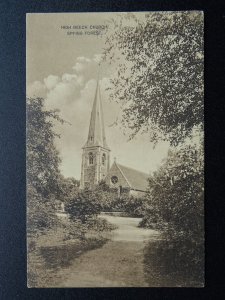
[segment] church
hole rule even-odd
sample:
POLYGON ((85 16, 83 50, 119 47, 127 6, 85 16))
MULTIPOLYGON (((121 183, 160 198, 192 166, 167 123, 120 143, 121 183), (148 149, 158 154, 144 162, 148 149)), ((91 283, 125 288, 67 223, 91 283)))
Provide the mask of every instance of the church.
POLYGON ((106 141, 106 136, 105 132, 103 111, 100 91, 99 82, 97 82, 94 100, 91 115, 88 136, 86 143, 83 147, 80 188, 83 189, 87 187, 91 188, 96 185, 101 181, 105 181, 111 188, 117 189, 119 195, 125 191, 134 196, 142 196, 146 192, 148 184, 148 180, 149 175, 131 168, 118 164, 115 159, 111 167, 110 166, 110 149, 106 141))

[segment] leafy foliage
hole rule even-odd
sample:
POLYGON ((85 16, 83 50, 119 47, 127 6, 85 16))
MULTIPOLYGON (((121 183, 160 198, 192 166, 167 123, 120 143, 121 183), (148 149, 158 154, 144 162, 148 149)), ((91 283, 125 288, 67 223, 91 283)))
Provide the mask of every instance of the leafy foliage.
POLYGON ((146 14, 144 19, 138 19, 134 14, 128 14, 127 17, 122 16, 119 22, 113 21, 115 33, 111 34, 106 41, 105 56, 110 58, 114 64, 118 64, 116 76, 111 80, 112 84, 111 97, 121 103, 123 107, 122 124, 131 130, 131 139, 139 132, 148 132, 151 141, 156 143, 160 139, 167 140, 173 145, 183 142, 186 137, 190 136, 193 128, 203 129, 203 14, 199 12, 155 12, 146 14))
POLYGON ((124 189, 123 189, 121 194, 119 197, 117 188, 111 188, 103 181, 102 181, 92 190, 97 200, 98 198, 98 203, 101 207, 101 211, 116 212, 120 211, 125 213, 123 214, 136 217, 140 217, 143 216, 143 203, 146 201, 142 198, 140 198, 134 197, 129 195, 128 190, 124 189))
POLYGON ((135 217, 142 217, 144 213, 143 209, 145 201, 146 200, 142 197, 143 198, 130 196, 127 195, 126 197, 125 194, 123 198, 122 196, 123 206, 123 208, 126 213, 130 216, 135 217))
POLYGON ((192 273, 195 278, 202 279, 204 259, 203 255, 204 251, 204 193, 203 189, 204 185, 203 162, 203 147, 195 145, 186 145, 175 151, 170 151, 166 160, 159 170, 149 179, 149 190, 146 199, 145 215, 140 225, 142 226, 160 230, 164 233, 164 242, 161 243, 161 248, 158 244, 157 252, 164 263, 165 272, 175 271, 173 264, 177 264, 187 271, 192 273), (172 254, 174 258, 171 260, 172 254), (168 253, 169 249, 170 255, 168 253))
POLYGON ((54 144, 54 139, 59 136, 53 131, 54 121, 64 122, 58 115, 57 111, 48 111, 44 110, 44 99, 40 98, 27 98, 27 184, 32 185, 43 198, 47 198, 51 194, 56 192, 58 188, 58 179, 60 174, 59 167, 60 159, 59 154, 54 144))
POLYGON ((95 230, 96 231, 100 233, 101 232, 110 231, 117 228, 116 227, 116 226, 108 222, 107 220, 98 218, 94 216, 88 220, 86 224, 88 229, 91 231, 95 230))
POLYGON ((79 181, 72 177, 68 177, 66 178, 62 175, 60 173, 58 184, 58 198, 65 203, 69 200, 76 196, 79 189, 80 183, 79 181))
POLYGON ((55 213, 54 201, 51 197, 52 202, 47 199, 43 198, 40 194, 38 194, 36 190, 32 185, 28 185, 27 188, 27 199, 28 203, 27 210, 27 232, 29 236, 31 234, 34 238, 34 236, 39 234, 44 231, 48 228, 50 228, 54 226, 58 223, 57 220, 55 213))
POLYGON ((104 211, 109 211, 117 209, 115 203, 118 197, 118 194, 117 189, 112 189, 103 181, 101 181, 95 188, 95 193, 97 193, 98 200, 101 206, 101 210, 104 211))
MULTIPOLYGON (((57 218, 55 214, 56 210, 56 204, 63 200, 66 210, 70 215, 71 220, 73 221, 72 225, 69 223, 66 224, 67 228, 66 230, 69 236, 73 236, 78 234, 74 232, 74 228, 80 231, 78 235, 83 236, 87 228, 81 225, 101 211, 100 199, 103 199, 98 190, 94 191, 87 190, 79 191, 79 181, 73 178, 64 178, 60 172, 59 168, 60 160, 59 154, 54 144, 55 137, 59 137, 54 130, 54 122, 65 123, 59 116, 57 111, 48 111, 44 109, 44 99, 40 98, 27 98, 27 187, 28 209, 28 230, 33 231, 49 228, 53 225, 57 223, 57 218), (71 225, 73 228, 71 231, 71 225)), ((98 226, 103 227, 103 225, 98 226)))
POLYGON ((60 172, 59 168, 60 160, 59 154, 55 147, 54 142, 58 136, 54 130, 54 126, 55 122, 65 123, 59 116, 57 111, 46 111, 44 108, 44 99, 40 98, 27 98, 27 211, 28 253, 28 283, 30 287, 39 286, 49 286, 48 284, 52 279, 56 279, 55 273, 57 269, 69 263, 78 253, 100 247, 107 241, 103 236, 102 231, 115 229, 108 221, 96 219, 96 215, 100 212, 101 207, 98 201, 97 194, 87 190, 88 191, 79 192, 79 181, 73 178, 64 178, 60 172), (64 201, 71 218, 59 219, 56 214, 56 204, 64 201), (92 230, 92 237, 87 237, 87 234, 92 230), (66 258, 61 254, 66 252, 66 258))
POLYGON ((174 230, 183 231, 192 233, 201 231, 203 224, 203 189, 204 183, 203 178, 203 151, 202 147, 195 145, 187 145, 182 147, 179 150, 169 151, 167 159, 160 168, 153 176, 149 178, 149 190, 147 195, 148 211, 147 215, 151 218, 151 223, 155 223, 158 229, 168 226, 174 230))
POLYGON ((48 111, 44 110, 44 99, 40 98, 27 98, 27 184, 28 224, 28 232, 34 233, 35 232, 41 231, 52 226, 57 223, 57 219, 55 215, 55 211, 54 204, 58 190, 58 185, 60 176, 59 167, 60 160, 58 152, 54 145, 54 140, 57 135, 53 129, 55 119, 63 124, 63 120, 59 118, 57 111, 48 111))
POLYGON ((98 194, 88 189, 86 189, 82 191, 77 191, 76 195, 68 201, 65 204, 65 209, 66 211, 69 215, 71 220, 75 220, 76 221, 78 219, 82 221, 82 223, 85 223, 90 218, 94 215, 100 214, 101 210, 101 206, 99 202, 98 194))
MULTIPOLYGON (((149 189, 145 199, 137 209, 143 216, 140 226, 161 230, 164 238, 161 242, 151 243, 146 252, 146 261, 150 262, 150 272, 154 269, 164 274, 174 274, 182 270, 182 274, 192 274, 196 280, 203 281, 204 225, 203 188, 204 184, 203 147, 197 144, 189 145, 185 144, 196 130, 201 136, 203 129, 203 57, 203 14, 199 12, 155 12, 143 14, 143 18, 131 13, 121 16, 120 20, 112 20, 114 27, 113 32, 106 41, 105 58, 110 58, 112 63, 117 67, 116 74, 111 80, 111 97, 122 105, 122 126, 128 130, 131 139, 138 133, 145 133, 149 134, 150 141, 156 143, 161 140, 169 141, 171 146, 180 146, 175 150, 171 150, 161 167, 149 179, 149 189), (151 251, 157 252, 157 261, 150 261, 151 251)), ((132 210, 136 209, 131 204, 132 210)))
POLYGON ((144 267, 149 285, 157 287, 203 287, 204 283, 204 263, 203 259, 204 247, 203 243, 200 247, 196 247, 196 244, 192 240, 177 239, 164 239, 151 241, 144 247, 144 267), (201 258, 198 260, 196 262, 196 258, 201 258))

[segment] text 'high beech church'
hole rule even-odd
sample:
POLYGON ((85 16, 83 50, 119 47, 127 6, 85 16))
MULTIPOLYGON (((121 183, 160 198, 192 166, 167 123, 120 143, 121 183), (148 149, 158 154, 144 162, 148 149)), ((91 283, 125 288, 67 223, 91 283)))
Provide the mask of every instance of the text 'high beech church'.
POLYGON ((82 159, 81 174, 80 188, 83 189, 87 187, 91 188, 96 185, 101 181, 105 181, 111 188, 116 188, 120 194, 124 191, 128 191, 131 195, 140 196, 145 193, 148 184, 147 179, 149 175, 144 173, 121 165, 115 161, 110 168, 110 149, 107 144, 106 139, 104 123, 103 111, 100 92, 99 82, 97 80, 97 85, 91 115, 88 137, 83 149, 82 159))

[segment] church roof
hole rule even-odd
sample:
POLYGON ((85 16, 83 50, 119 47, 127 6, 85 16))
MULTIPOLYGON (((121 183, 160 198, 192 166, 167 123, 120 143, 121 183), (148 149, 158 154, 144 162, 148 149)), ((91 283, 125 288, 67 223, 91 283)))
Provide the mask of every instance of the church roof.
POLYGON ((122 173, 128 182, 131 188, 136 190, 145 191, 146 191, 148 186, 148 182, 147 180, 149 177, 149 175, 140 171, 118 164, 115 161, 115 163, 122 173))
POLYGON ((101 98, 99 84, 98 80, 97 82, 95 96, 92 109, 90 123, 88 137, 85 147, 94 146, 100 146, 108 149, 108 147, 106 141, 105 131, 103 113, 101 98))

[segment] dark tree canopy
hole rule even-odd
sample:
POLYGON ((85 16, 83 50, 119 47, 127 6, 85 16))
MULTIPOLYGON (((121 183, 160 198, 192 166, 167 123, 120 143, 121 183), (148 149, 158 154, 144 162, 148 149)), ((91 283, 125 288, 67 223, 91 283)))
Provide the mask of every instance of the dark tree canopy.
POLYGON ((44 197, 48 197, 49 194, 53 194, 56 192, 58 185, 58 181, 60 174, 59 167, 60 159, 59 154, 54 144, 54 140, 58 135, 54 131, 54 119, 60 122, 64 122, 59 116, 57 111, 46 111, 44 108, 44 99, 40 98, 27 98, 27 181, 28 185, 32 185, 36 190, 40 194, 44 197))
POLYGON ((28 215, 27 226, 29 234, 39 232, 56 224, 57 220, 55 213, 55 202, 57 195, 59 192, 60 174, 59 167, 60 159, 59 154, 55 147, 54 142, 55 138, 57 135, 54 131, 54 121, 56 120, 62 122, 64 121, 59 118, 57 111, 46 111, 44 108, 44 99, 40 98, 27 98, 27 193, 28 215))
POLYGON ((131 131, 131 138, 139 132, 149 132, 151 141, 156 142, 160 139, 169 141, 171 145, 176 145, 192 134, 193 128, 203 129, 203 47, 203 14, 199 12, 156 12, 145 14, 144 20, 137 19, 135 15, 129 14, 118 22, 113 20, 115 31, 106 41, 105 56, 118 64, 116 75, 112 80, 112 98, 123 105, 123 125, 131 131))
POLYGON ((150 224, 155 224, 156 228, 161 229, 169 229, 173 235, 178 235, 182 233, 185 237, 191 236, 197 240, 203 235, 204 219, 204 172, 203 149, 202 145, 186 145, 177 150, 169 151, 168 156, 162 165, 149 179, 149 190, 146 199, 147 203, 146 210, 146 214, 143 222, 147 221, 150 224))
MULTIPOLYGON (((157 257, 164 270, 164 274, 171 272, 175 275, 181 271, 182 276, 187 276, 189 282, 190 278, 198 284, 204 282, 204 172, 203 149, 202 145, 184 145, 181 149, 169 152, 168 156, 162 165, 149 179, 149 190, 146 199, 144 212, 144 216, 141 222, 141 226, 162 230, 164 239, 156 247, 157 257)), ((152 243, 148 251, 153 252, 152 243)))

